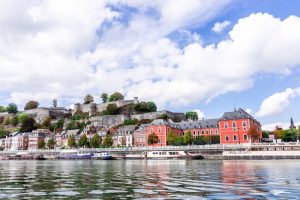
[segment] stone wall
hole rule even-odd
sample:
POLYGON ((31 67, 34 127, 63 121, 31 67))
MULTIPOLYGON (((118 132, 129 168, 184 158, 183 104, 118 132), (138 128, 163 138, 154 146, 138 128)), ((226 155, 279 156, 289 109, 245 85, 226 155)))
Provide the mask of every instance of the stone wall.
POLYGON ((162 116, 162 115, 166 115, 170 118, 175 122, 179 122, 185 120, 186 118, 184 113, 175 113, 168 111, 164 110, 162 111, 154 112, 142 114, 139 114, 131 115, 131 119, 136 119, 140 120, 147 119, 153 120, 158 118, 162 116))
POLYGON ((109 128, 114 127, 123 123, 127 119, 129 119, 130 118, 124 115, 106 115, 104 116, 97 116, 89 118, 89 122, 90 120, 94 126, 101 126, 107 128, 109 128))
POLYGON ((132 103, 138 103, 138 100, 136 99, 133 100, 122 100, 110 102, 104 103, 96 104, 96 109, 94 112, 93 108, 95 107, 95 103, 87 104, 80 104, 78 103, 74 105, 74 109, 73 113, 77 112, 80 109, 82 112, 87 113, 101 112, 105 110, 109 104, 116 104, 118 108, 132 103))

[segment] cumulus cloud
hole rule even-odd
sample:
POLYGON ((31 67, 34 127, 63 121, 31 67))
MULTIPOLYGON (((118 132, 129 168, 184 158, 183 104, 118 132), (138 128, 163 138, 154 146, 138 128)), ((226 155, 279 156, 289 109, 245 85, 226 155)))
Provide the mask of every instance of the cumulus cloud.
POLYGON ((259 110, 256 114, 257 117, 262 117, 274 115, 282 114, 289 106, 292 99, 298 96, 300 96, 300 87, 299 87, 292 89, 293 88, 288 88, 284 91, 282 92, 278 92, 266 98, 262 103, 259 110))
POLYGON ((195 109, 194 112, 196 112, 198 116, 198 119, 201 119, 205 117, 205 116, 204 112, 198 109, 195 109))
POLYGON ((300 62, 300 17, 292 16, 282 20, 267 14, 257 13, 241 19, 233 27, 229 34, 229 38, 218 43, 204 46, 198 34, 190 32, 190 28, 203 24, 214 16, 231 1, 205 0, 199 0, 179 1, 173 4, 168 1, 124 1, 120 0, 108 1, 78 0, 76 2, 60 1, 1 1, 0 30, 0 93, 9 94, 10 101, 19 102, 27 100, 31 97, 39 99, 42 104, 51 102, 52 98, 64 99, 66 105, 74 103, 88 93, 95 96, 96 102, 102 92, 110 93, 116 91, 123 92, 128 99, 138 95, 142 100, 151 100, 156 101, 160 109, 168 105, 180 106, 203 101, 207 102, 219 95, 232 91, 240 91, 250 88, 253 84, 253 76, 258 73, 289 74, 300 62), (169 35, 178 31, 189 33, 188 43, 183 46, 169 35), (128 6, 133 12, 128 13, 128 6), (50 94, 47 101, 45 94, 50 94))
POLYGON ((217 33, 220 33, 231 24, 230 22, 226 20, 227 21, 220 22, 216 22, 213 27, 212 30, 217 33))

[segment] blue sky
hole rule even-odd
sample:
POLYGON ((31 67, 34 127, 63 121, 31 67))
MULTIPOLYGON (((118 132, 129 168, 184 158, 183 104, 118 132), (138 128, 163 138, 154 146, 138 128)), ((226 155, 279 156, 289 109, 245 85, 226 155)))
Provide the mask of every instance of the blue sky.
POLYGON ((137 96, 142 100, 155 101, 160 109, 182 112, 196 110, 203 117, 220 117, 223 112, 233 110, 234 105, 246 109, 265 125, 274 126, 274 123, 287 123, 292 116, 299 123, 300 93, 300 3, 296 0, 195 0, 137 1, 116 0, 112 1, 79 0, 74 3, 67 1, 0 1, 3 12, 0 13, 0 105, 6 105, 11 102, 17 103, 21 109, 27 100, 37 100, 44 106, 49 106, 53 98, 57 98, 60 105, 68 107, 76 102, 80 102, 87 93, 95 96, 96 102, 100 101, 99 95, 103 92, 110 93, 117 91, 124 93, 127 99, 137 96))

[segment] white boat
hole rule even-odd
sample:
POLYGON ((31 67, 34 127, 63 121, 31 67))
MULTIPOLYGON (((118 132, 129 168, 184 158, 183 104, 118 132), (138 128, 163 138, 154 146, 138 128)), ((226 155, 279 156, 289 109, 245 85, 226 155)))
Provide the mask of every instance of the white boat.
POLYGON ((113 159, 112 155, 111 155, 107 153, 103 152, 101 153, 96 153, 92 154, 92 159, 96 159, 107 160, 112 160, 113 159))
POLYGON ((233 160, 240 159, 259 159, 257 160, 263 159, 261 160, 268 159, 300 159, 300 144, 292 144, 286 143, 288 144, 282 143, 284 144, 252 144, 249 148, 237 150, 231 149, 233 150, 224 150, 223 153, 223 158, 226 159, 235 159, 233 160))
POLYGON ((150 151, 148 152, 143 152, 142 155, 127 155, 126 154, 125 159, 155 159, 159 160, 166 159, 202 159, 202 158, 201 154, 196 154, 198 153, 193 154, 187 153, 184 151, 150 151))

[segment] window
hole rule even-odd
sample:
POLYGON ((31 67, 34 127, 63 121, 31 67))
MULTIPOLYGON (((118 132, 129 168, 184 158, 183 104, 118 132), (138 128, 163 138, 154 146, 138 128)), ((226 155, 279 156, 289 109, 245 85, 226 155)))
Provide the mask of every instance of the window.
POLYGON ((213 130, 211 128, 210 132, 211 136, 213 134, 213 130))
POLYGON ((238 129, 234 128, 233 127, 233 131, 236 131, 238 129))
POLYGON ((246 125, 246 121, 243 121, 242 124, 243 128, 244 127, 248 126, 246 125))
POLYGON ((159 127, 158 129, 158 133, 161 133, 161 128, 159 127))
POLYGON ((248 140, 248 135, 244 134, 244 140, 248 140))
POLYGON ((159 139, 158 142, 158 144, 161 144, 161 139, 159 139))
POLYGON ((215 133, 218 134, 218 129, 217 130, 216 128, 215 133))
POLYGON ((228 128, 228 122, 225 122, 224 124, 224 128, 228 128))
POLYGON ((228 141, 229 141, 230 137, 229 139, 229 135, 226 135, 225 140, 228 141))
POLYGON ((204 130, 202 130, 202 134, 204 134, 204 130))
POLYGON ((235 128, 236 126, 236 122, 232 122, 232 127, 235 128))
POLYGON ((196 135, 196 131, 193 131, 193 135, 195 136, 196 135))
POLYGON ((200 135, 200 131, 198 129, 198 137, 200 135))
POLYGON ((237 138, 237 135, 234 135, 234 139, 236 142, 237 138))
POLYGON ((209 134, 208 130, 206 130, 206 134, 209 134))
POLYGON ((150 133, 153 133, 153 128, 151 128, 150 131, 150 133))

